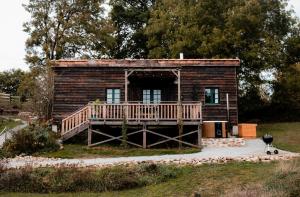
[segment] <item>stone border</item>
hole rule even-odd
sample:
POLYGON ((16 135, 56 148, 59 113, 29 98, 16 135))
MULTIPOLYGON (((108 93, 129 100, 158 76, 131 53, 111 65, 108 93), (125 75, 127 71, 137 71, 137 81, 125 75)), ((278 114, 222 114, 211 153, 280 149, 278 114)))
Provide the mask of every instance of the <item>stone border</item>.
POLYGON ((246 145, 246 142, 244 138, 202 138, 202 145, 206 147, 241 147, 246 145))
POLYGON ((173 159, 152 160, 136 161, 127 161, 112 163, 99 163, 90 161, 86 163, 84 159, 66 159, 54 158, 34 157, 30 156, 10 158, 2 160, 2 165, 7 169, 11 169, 15 168, 20 169, 27 167, 35 168, 44 167, 52 167, 56 168, 67 167, 76 167, 81 168, 85 167, 92 168, 101 168, 117 166, 127 166, 140 164, 145 163, 151 163, 169 165, 191 165, 214 164, 223 164, 234 161, 239 162, 255 162, 253 163, 262 162, 268 162, 282 160, 288 160, 300 157, 300 153, 288 153, 280 155, 268 155, 254 156, 232 157, 211 157, 207 158, 173 159), (15 164, 15 166, 8 166, 11 164, 15 164))

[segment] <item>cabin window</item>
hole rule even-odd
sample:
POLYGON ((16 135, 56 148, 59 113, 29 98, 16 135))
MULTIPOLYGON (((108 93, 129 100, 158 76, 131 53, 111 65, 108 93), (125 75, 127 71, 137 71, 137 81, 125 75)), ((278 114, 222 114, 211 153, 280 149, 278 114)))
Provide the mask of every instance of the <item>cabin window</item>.
POLYGON ((156 103, 160 103, 161 101, 161 90, 156 90, 158 89, 154 90, 146 89, 144 90, 143 91, 143 103, 145 104, 156 103))
POLYGON ((107 89, 106 95, 106 99, 107 103, 112 104, 112 103, 116 103, 116 104, 120 103, 120 89, 107 89))
POLYGON ((217 88, 205 88, 205 103, 208 104, 219 104, 219 89, 217 88))

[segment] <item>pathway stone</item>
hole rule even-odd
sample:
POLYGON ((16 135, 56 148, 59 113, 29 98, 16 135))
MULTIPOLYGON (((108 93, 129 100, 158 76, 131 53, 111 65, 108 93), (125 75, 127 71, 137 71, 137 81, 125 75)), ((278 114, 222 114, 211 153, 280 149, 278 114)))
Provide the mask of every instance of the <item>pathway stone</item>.
POLYGON ((204 147, 201 152, 197 153, 187 154, 167 155, 151 156, 122 157, 112 158, 75 159, 71 159, 49 158, 28 156, 11 158, 2 160, 6 167, 7 168, 22 168, 28 165, 34 168, 41 167, 69 167, 97 167, 95 168, 122 165, 130 165, 148 162, 163 164, 192 165, 200 165, 206 163, 226 163, 231 161, 268 162, 275 160, 287 160, 300 156, 300 154, 286 151, 280 150, 278 155, 267 155, 264 151, 265 146, 261 139, 245 140, 245 146, 239 147, 204 147))

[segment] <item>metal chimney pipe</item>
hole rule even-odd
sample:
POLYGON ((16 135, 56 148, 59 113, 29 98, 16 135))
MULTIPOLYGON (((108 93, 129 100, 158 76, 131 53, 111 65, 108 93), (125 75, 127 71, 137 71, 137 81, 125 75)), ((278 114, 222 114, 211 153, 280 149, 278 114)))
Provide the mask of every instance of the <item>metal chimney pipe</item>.
POLYGON ((184 59, 184 54, 182 53, 180 53, 180 58, 181 60, 184 59))

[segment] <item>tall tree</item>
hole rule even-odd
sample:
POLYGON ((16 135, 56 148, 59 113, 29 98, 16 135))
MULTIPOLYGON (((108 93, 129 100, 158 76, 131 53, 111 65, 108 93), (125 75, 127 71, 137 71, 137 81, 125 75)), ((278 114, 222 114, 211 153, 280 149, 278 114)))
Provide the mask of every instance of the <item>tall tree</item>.
POLYGON ((128 57, 135 58, 143 58, 147 57, 148 53, 147 42, 147 37, 145 34, 145 27, 147 26, 150 15, 150 11, 155 0, 110 0, 110 4, 112 8, 110 13, 110 17, 115 28, 115 40, 116 44, 114 49, 112 52, 114 58, 124 58, 128 57))
POLYGON ((22 70, 18 69, 16 70, 12 70, 0 72, 0 92, 2 92, 13 95, 17 95, 17 91, 20 85, 21 81, 25 74, 22 70))
POLYGON ((26 42, 26 61, 31 67, 31 73, 27 78, 27 83, 25 80, 20 91, 24 89, 26 95, 30 95, 34 103, 35 111, 49 119, 51 115, 53 88, 53 80, 50 65, 52 60, 70 57, 88 58, 92 57, 97 58, 109 56, 110 50, 114 44, 114 40, 111 34, 113 30, 112 26, 103 18, 103 7, 102 9, 103 0, 58 0, 54 1, 34 0, 29 0, 28 4, 24 5, 25 10, 30 13, 31 19, 24 24, 24 31, 28 33, 29 37, 26 42), (29 83, 33 85, 28 86, 29 83))
POLYGON ((103 10, 102 6, 103 0, 58 0, 54 1, 34 0, 29 0, 28 4, 24 6, 27 12, 29 12, 31 16, 30 20, 24 24, 24 31, 28 33, 29 37, 26 42, 26 61, 32 66, 46 65, 48 60, 60 59, 66 57, 71 53, 77 57, 101 57, 109 54, 109 46, 114 42, 109 32, 113 32, 109 24, 103 17, 103 10))
POLYGON ((270 1, 258 0, 186 0, 182 1, 170 0, 159 0, 156 4, 150 18, 146 31, 148 38, 149 58, 177 58, 180 52, 184 52, 187 58, 237 58, 241 59, 241 66, 239 72, 239 76, 244 85, 253 86, 251 85, 259 86, 262 82, 259 75, 263 70, 273 68, 279 68, 283 66, 284 52, 284 44, 292 28, 295 21, 290 12, 286 8, 286 0, 274 0, 270 1))
POLYGON ((300 121, 300 63, 297 64, 291 65, 287 68, 286 68, 278 74, 277 79, 274 85, 274 93, 272 96, 272 106, 273 115, 278 119, 285 121, 289 120, 300 121))
POLYGON ((300 26, 297 26, 291 34, 287 40, 286 45, 286 49, 285 51, 286 55, 285 66, 283 67, 277 72, 276 79, 273 85, 274 92, 272 96, 272 102, 271 107, 274 115, 277 115, 276 119, 287 120, 293 120, 300 121, 300 26))

